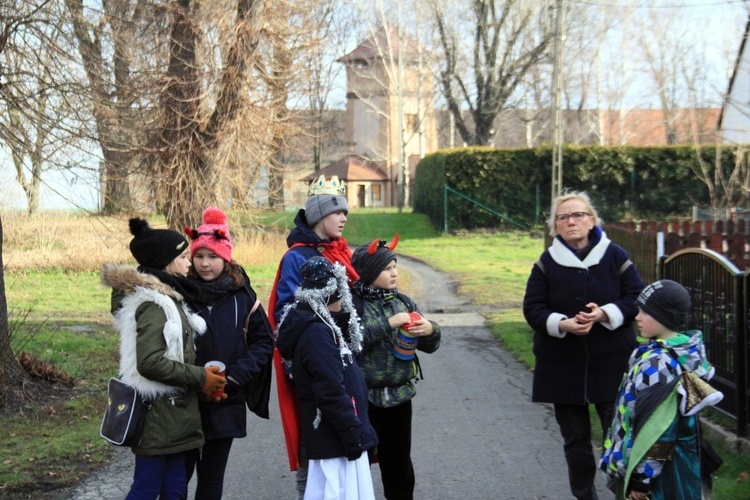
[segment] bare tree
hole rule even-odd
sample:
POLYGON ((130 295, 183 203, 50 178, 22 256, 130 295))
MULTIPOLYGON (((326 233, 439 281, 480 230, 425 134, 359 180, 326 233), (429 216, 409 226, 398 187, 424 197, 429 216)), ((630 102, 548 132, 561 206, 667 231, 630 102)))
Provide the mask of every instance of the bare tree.
POLYGON ((326 142, 331 139, 333 124, 327 112, 330 106, 332 91, 346 89, 336 89, 335 84, 343 67, 335 61, 341 54, 342 48, 347 46, 355 31, 356 21, 353 15, 351 3, 339 0, 323 0, 310 6, 311 23, 310 40, 302 54, 301 68, 303 91, 306 96, 310 112, 310 136, 312 141, 313 167, 315 172, 322 168, 322 162, 326 142))
MULTIPOLYGON (((27 214, 31 215, 39 211, 40 189, 44 167, 44 151, 50 131, 48 122, 43 118, 46 114, 49 100, 48 85, 37 75, 31 74, 27 79, 33 81, 39 99, 26 99, 30 92, 19 89, 24 83, 11 79, 0 87, 0 93, 5 110, 4 116, 8 120, 0 130, 0 137, 10 148, 17 181, 25 193, 27 204, 27 214), (34 106, 32 112, 36 119, 30 121, 26 115, 29 106, 34 106)), ((20 70, 13 71, 19 61, 18 53, 7 53, 3 54, 5 62, 3 66, 7 69, 4 75, 8 78, 8 68, 12 73, 20 74, 20 70)))
POLYGON ((440 80, 443 96, 464 142, 473 145, 487 145, 492 137, 494 120, 504 108, 530 68, 539 63, 544 56, 553 34, 544 3, 536 2, 481 0, 473 0, 468 22, 473 35, 473 44, 467 57, 468 67, 462 67, 465 55, 462 37, 455 13, 455 6, 451 6, 451 16, 447 17, 444 9, 437 1, 432 5, 444 57, 444 64, 440 72, 440 80), (464 107, 469 109, 471 124, 461 111, 464 107))
POLYGON ((19 392, 22 396, 22 389, 24 385, 25 375, 15 357, 10 342, 8 318, 8 311, 5 291, 4 274, 4 270, 2 258, 2 245, 3 237, 2 221, 0 217, 0 407, 8 400, 15 400, 20 401, 19 392))
MULTIPOLYGON (((8 401, 23 401, 24 387, 28 380, 15 358, 10 341, 10 335, 4 277, 4 268, 2 260, 2 248, 3 236, 2 221, 0 218, 0 404, 4 404, 8 401)), ((0 6, 0 56, 16 51, 18 43, 16 38, 23 29, 42 22, 40 13, 47 2, 42 2, 32 8, 21 4, 7 3, 0 6)), ((0 78, 5 79, 4 68, 0 66, 0 78)))
POLYGON ((49 170, 65 170, 76 165, 75 150, 80 151, 86 141, 80 130, 80 90, 71 77, 75 72, 75 61, 69 57, 71 46, 63 23, 59 22, 61 15, 58 3, 45 2, 35 6, 25 4, 6 19, 27 19, 33 13, 34 22, 21 22, 8 50, 0 53, 3 81, 0 87, 0 141, 10 152, 17 180, 26 196, 28 214, 34 214, 40 207, 40 188, 43 182, 43 173, 49 170))
POLYGON ((338 59, 348 67, 347 90, 356 97, 348 100, 347 109, 354 121, 348 133, 355 152, 371 159, 385 162, 387 178, 397 178, 398 192, 396 198, 398 209, 410 204, 410 173, 409 158, 414 155, 421 157, 425 154, 427 140, 434 141, 434 133, 427 134, 426 130, 434 128, 434 85, 430 55, 423 45, 425 32, 420 28, 424 16, 420 14, 421 2, 412 3, 362 0, 359 4, 366 39, 353 51, 338 59), (411 8, 407 12, 405 5, 411 8))
POLYGON ((116 213, 132 209, 129 176, 137 149, 142 139, 138 140, 137 132, 140 128, 133 116, 133 106, 137 98, 132 65, 133 53, 140 46, 142 31, 138 29, 144 16, 148 19, 157 10, 146 2, 129 0, 113 0, 101 2, 101 11, 97 12, 80 0, 64 0, 67 9, 88 83, 88 99, 96 127, 94 134, 101 150, 103 160, 104 196, 103 213, 116 213))
POLYGON ((222 134, 238 116, 261 32, 265 4, 264 0, 238 0, 231 6, 234 13, 230 42, 219 75, 215 105, 211 111, 209 99, 202 84, 204 80, 198 55, 203 39, 202 23, 207 21, 194 0, 173 0, 168 7, 170 25, 168 66, 162 80, 156 131, 151 135, 150 147, 145 156, 145 163, 153 167, 157 184, 157 200, 171 227, 181 227, 196 221, 205 206, 215 201, 217 193, 217 175, 212 165, 213 156, 218 151, 222 134))
POLYGON ((340 50, 344 40, 350 37, 351 18, 348 12, 351 6, 340 0, 302 0, 292 3, 281 0, 271 2, 266 19, 266 27, 256 63, 259 75, 265 87, 262 91, 266 95, 268 138, 266 167, 268 175, 268 206, 276 209, 284 207, 284 178, 289 169, 289 161, 299 153, 300 137, 312 144, 314 170, 320 169, 324 142, 331 139, 332 127, 324 125, 327 117, 327 105, 338 69, 334 64, 334 54, 340 50), (309 110, 302 112, 293 104, 306 101, 309 110), (312 125, 308 129, 303 126, 307 118, 312 125))
POLYGON ((293 116, 287 106, 289 100, 295 67, 295 60, 301 48, 300 41, 306 38, 299 32, 300 22, 305 17, 300 9, 284 2, 277 2, 267 18, 270 22, 268 31, 265 63, 259 62, 260 73, 267 87, 269 107, 270 141, 268 155, 268 204, 271 209, 284 209, 284 191, 285 151, 288 146, 287 140, 294 125, 293 116))
POLYGON ((686 58, 696 51, 694 39, 690 36, 691 32, 690 27, 680 20, 676 13, 666 16, 661 12, 655 9, 649 9, 648 14, 649 25, 655 29, 639 30, 638 39, 646 69, 651 79, 654 91, 663 112, 667 144, 675 144, 679 142, 677 123, 685 106, 679 103, 685 103, 684 81, 681 69, 685 68, 686 58))

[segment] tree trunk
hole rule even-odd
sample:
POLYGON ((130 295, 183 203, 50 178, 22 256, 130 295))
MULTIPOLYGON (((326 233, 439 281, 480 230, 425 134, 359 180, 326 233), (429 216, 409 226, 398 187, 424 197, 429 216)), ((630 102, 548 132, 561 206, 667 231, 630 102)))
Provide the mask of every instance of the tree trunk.
POLYGON ((271 145, 268 187, 268 204, 271 209, 284 210, 284 190, 283 186, 285 138, 289 127, 290 113, 287 107, 289 96, 288 86, 290 77, 289 70, 293 62, 293 56, 285 44, 286 40, 280 38, 274 45, 274 50, 272 58, 272 68, 270 76, 267 80, 271 99, 272 124, 273 136, 271 140, 271 145))
POLYGON ((525 8, 526 3, 500 2, 493 0, 474 0, 472 4, 472 18, 474 37, 470 63, 474 70, 474 82, 464 81, 461 68, 456 67, 462 59, 457 46, 458 35, 449 32, 442 9, 434 7, 438 38, 444 53, 443 66, 440 72, 440 82, 444 99, 454 119, 458 131, 466 145, 487 145, 492 137, 494 121, 507 104, 508 100, 531 67, 541 61, 552 38, 553 33, 548 24, 541 25, 537 22, 540 15, 546 15, 543 8, 531 10, 525 8), (473 127, 469 128, 463 109, 468 109, 473 121, 473 127), (476 90, 473 95, 468 91, 472 84, 476 90))
POLYGON ((29 184, 29 189, 27 193, 27 214, 30 215, 36 214, 39 210, 40 206, 40 197, 41 175, 41 165, 38 171, 35 166, 34 173, 30 183, 29 184))
POLYGON ((13 399, 18 399, 18 394, 23 390, 25 375, 14 356, 10 342, 10 336, 8 318, 8 313, 4 281, 4 271, 2 255, 2 246, 3 236, 2 221, 0 217, 0 407, 4 406, 6 401, 13 399))
POLYGON ((274 156, 271 162, 271 166, 269 170, 268 191, 268 204, 270 209, 280 210, 284 209, 283 162, 283 148, 280 138, 276 137, 273 142, 274 156))
POLYGON ((194 17, 194 5, 192 0, 177 0, 173 2, 170 41, 169 64, 160 101, 161 123, 152 140, 156 157, 155 162, 159 186, 157 190, 162 210, 170 227, 179 228, 199 222, 202 211, 207 205, 216 203, 217 177, 211 158, 220 141, 222 131, 235 118, 242 103, 247 75, 259 40, 258 12, 263 2, 252 0, 237 0, 237 21, 234 44, 230 47, 215 110, 207 121, 200 115, 204 99, 195 51, 201 35, 200 27, 194 17))
POLYGON ((131 211, 132 203, 129 182, 129 170, 128 165, 131 160, 132 155, 129 153, 121 153, 113 152, 103 147, 104 157, 105 157, 104 168, 105 173, 104 200, 102 210, 104 214, 114 214, 131 211))
MULTIPOLYGON (((109 214, 120 213, 131 209, 131 198, 128 180, 129 168, 134 152, 123 123, 126 111, 129 107, 128 100, 123 98, 128 92, 130 79, 126 45, 128 41, 118 27, 126 21, 114 14, 111 18, 115 20, 114 55, 115 77, 114 87, 115 101, 111 99, 105 78, 105 73, 100 36, 99 32, 91 38, 83 13, 83 0, 66 0, 66 5, 71 18, 79 50, 89 83, 92 111, 96 124, 98 140, 104 160, 105 183, 103 212, 109 214)), ((116 10, 123 5, 112 7, 116 10)))

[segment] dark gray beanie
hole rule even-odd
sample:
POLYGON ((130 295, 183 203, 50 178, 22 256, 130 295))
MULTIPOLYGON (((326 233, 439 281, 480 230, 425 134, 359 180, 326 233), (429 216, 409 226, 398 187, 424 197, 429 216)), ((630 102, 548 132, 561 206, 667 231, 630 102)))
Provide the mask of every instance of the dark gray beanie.
POLYGON ((669 280, 659 280, 645 287, 641 292, 636 300, 636 305, 671 331, 678 332, 686 321, 691 305, 691 299, 688 291, 677 282, 669 280))
POLYGON ((326 194, 308 196, 305 206, 305 217, 309 227, 313 227, 316 223, 332 213, 339 211, 343 211, 348 214, 349 208, 346 198, 341 196, 326 194))
POLYGON ((375 281, 383 270, 388 266, 391 261, 397 260, 395 253, 386 246, 386 240, 380 240, 372 253, 369 252, 373 244, 367 244, 357 247, 353 253, 351 262, 361 281, 364 285, 369 286, 375 281))
POLYGON ((130 249, 133 256, 141 266, 159 270, 165 269, 172 261, 189 248, 187 241, 183 236, 175 231, 167 229, 152 229, 145 220, 138 218, 131 218, 129 222, 130 231, 134 236, 130 243, 130 249))

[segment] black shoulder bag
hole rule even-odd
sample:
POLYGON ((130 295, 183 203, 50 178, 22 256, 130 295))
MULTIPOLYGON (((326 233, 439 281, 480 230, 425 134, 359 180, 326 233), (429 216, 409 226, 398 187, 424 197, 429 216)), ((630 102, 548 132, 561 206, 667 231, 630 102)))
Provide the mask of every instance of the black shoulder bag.
POLYGON ((113 444, 119 446, 137 447, 141 444, 146 415, 152 404, 143 399, 134 387, 114 377, 109 379, 107 395, 107 404, 100 429, 101 437, 113 444))

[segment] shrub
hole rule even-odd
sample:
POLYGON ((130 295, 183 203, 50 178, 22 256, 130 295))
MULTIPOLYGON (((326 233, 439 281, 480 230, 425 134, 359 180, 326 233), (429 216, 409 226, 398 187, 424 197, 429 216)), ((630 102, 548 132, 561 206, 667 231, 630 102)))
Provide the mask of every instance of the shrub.
MULTIPOLYGON (((650 219, 666 219, 677 214, 688 216, 693 205, 709 206, 710 202, 708 188, 696 174, 700 169, 697 149, 687 146, 670 147, 567 147, 563 149, 563 185, 568 189, 588 191, 603 220, 650 219)), ((543 221, 551 204, 551 174, 552 150, 548 147, 529 149, 499 149, 478 147, 439 151, 427 156, 418 164, 414 186, 414 210, 426 214, 437 228, 444 227, 445 199, 445 185, 511 219, 527 225, 538 224, 543 221)), ((459 196, 450 193, 447 200, 448 224, 451 229, 502 228, 509 225, 508 221, 483 209, 459 196)), ((722 152, 722 165, 727 172, 734 168, 734 151, 725 148, 722 152)), ((715 163, 716 148, 705 147, 700 150, 704 164, 711 166, 715 163)))

